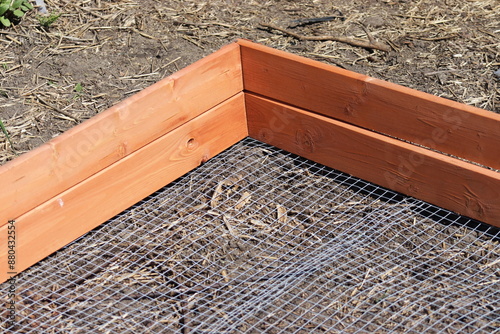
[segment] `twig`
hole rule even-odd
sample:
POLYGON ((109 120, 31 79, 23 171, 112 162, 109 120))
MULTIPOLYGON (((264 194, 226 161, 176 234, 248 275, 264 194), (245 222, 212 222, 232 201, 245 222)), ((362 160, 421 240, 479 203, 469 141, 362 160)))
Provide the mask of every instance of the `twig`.
POLYGON ((142 32, 137 29, 134 28, 131 30, 138 34, 146 38, 155 40, 159 40, 160 39, 155 37, 142 32))
POLYGON ((24 34, 22 34, 15 32, 4 31, 0 31, 0 35, 12 35, 24 37, 29 38, 29 36, 24 34))
MULTIPOLYGON (((354 46, 356 46, 368 49, 375 49, 380 50, 385 52, 389 52, 391 48, 387 44, 375 41, 364 41, 356 40, 351 38, 334 36, 306 36, 300 35, 282 28, 272 25, 273 24, 260 23, 261 26, 276 30, 300 40, 320 41, 331 40, 348 44, 354 46)), ((372 39, 371 35, 367 34, 369 39, 372 39)))
POLYGON ((409 18, 424 19, 424 20, 429 18, 428 17, 420 16, 409 15, 397 14, 393 14, 392 16, 400 17, 405 18, 409 18))
POLYGON ((311 18, 297 19, 292 21, 293 24, 292 24, 287 27, 291 28, 294 28, 300 26, 308 25, 318 23, 331 21, 337 18, 341 19, 344 22, 345 18, 342 13, 339 11, 340 16, 329 16, 325 17, 311 18))
POLYGON ((361 24, 360 25, 364 31, 368 38, 370 43, 373 44, 377 43, 372 35, 368 30, 365 25, 361 24))
POLYGON ((192 43, 202 49, 204 49, 204 47, 199 43, 185 35, 182 35, 181 37, 186 40, 192 43))
POLYGON ((16 43, 16 44, 21 45, 22 45, 22 42, 21 42, 15 38, 8 35, 4 36, 9 40, 16 43))
POLYGON ((44 105, 50 108, 59 113, 68 117, 77 122, 81 122, 81 119, 65 111, 58 109, 60 108, 55 107, 44 100, 39 96, 37 94, 37 99, 44 105))
POLYGON ((219 26, 228 28, 232 29, 236 29, 237 28, 236 26, 218 22, 203 22, 199 23, 188 21, 179 21, 175 20, 171 22, 178 25, 188 25, 201 27, 214 26, 219 26))
POLYGON ((414 39, 422 40, 427 41, 437 41, 451 39, 458 37, 458 35, 456 34, 452 34, 450 35, 438 37, 427 37, 411 36, 407 36, 407 38, 414 39))

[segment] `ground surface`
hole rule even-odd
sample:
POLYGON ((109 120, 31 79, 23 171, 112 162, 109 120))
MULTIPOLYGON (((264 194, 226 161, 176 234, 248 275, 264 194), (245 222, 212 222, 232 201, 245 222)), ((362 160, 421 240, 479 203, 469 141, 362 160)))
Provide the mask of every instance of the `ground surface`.
POLYGON ((33 11, 16 27, 0 32, 0 119, 5 123, 13 144, 11 148, 4 135, 0 133, 0 164, 13 159, 16 155, 34 148, 158 80, 214 51, 237 38, 245 38, 294 53, 489 110, 498 112, 500 107, 499 81, 493 73, 500 65, 500 2, 493 0, 474 1, 455 0, 441 1, 431 0, 413 1, 395 0, 365 1, 246 1, 232 0, 196 1, 64 0, 58 1, 46 0, 49 11, 63 14, 49 29, 41 29, 33 11), (303 35, 331 35, 367 39, 362 23, 376 40, 390 45, 390 52, 368 50, 338 42, 299 41, 289 36, 259 27, 260 22, 270 23, 303 35), (336 16, 332 21, 294 27, 294 19, 336 16))

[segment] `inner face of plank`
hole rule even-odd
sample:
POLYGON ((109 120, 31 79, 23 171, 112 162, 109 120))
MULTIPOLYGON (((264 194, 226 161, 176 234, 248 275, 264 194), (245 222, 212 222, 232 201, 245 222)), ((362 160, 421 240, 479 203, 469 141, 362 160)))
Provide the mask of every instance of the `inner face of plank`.
MULTIPOLYGON (((460 333, 493 332, 500 324, 494 308, 498 307, 499 231, 421 201, 409 198, 254 140, 247 138, 24 272, 17 276, 18 318, 14 328, 2 327, 24 333, 65 332, 251 333, 256 332, 288 333, 335 332, 409 332, 446 331, 460 333)), ((8 283, 1 284, 2 296, 7 296, 8 283)))
POLYGON ((500 169, 500 115, 384 81, 342 69, 261 45, 240 40, 245 90, 281 102, 383 134, 411 142, 421 146, 496 169, 500 169))

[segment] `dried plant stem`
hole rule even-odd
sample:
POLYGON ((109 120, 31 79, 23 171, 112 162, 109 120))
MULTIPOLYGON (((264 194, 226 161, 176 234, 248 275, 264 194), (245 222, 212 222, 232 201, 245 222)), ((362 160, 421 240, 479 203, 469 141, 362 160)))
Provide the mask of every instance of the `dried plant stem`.
POLYGON ((322 41, 329 40, 336 41, 348 44, 354 46, 362 47, 368 49, 375 49, 380 50, 385 52, 389 52, 391 48, 387 44, 375 41, 368 35, 371 41, 364 41, 358 40, 351 38, 346 37, 330 36, 306 36, 300 35, 290 31, 276 26, 271 24, 264 23, 260 23, 261 26, 276 30, 300 40, 322 41))

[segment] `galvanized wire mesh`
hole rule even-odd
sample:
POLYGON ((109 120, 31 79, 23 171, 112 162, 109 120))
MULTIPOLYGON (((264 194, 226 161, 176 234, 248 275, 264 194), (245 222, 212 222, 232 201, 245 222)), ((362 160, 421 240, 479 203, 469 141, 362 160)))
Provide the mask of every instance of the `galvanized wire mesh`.
POLYGON ((215 158, 102 225, 18 276, 17 307, 16 333, 340 333, 491 333, 499 330, 500 247, 498 230, 420 201, 409 198, 250 139, 245 139, 215 158))

